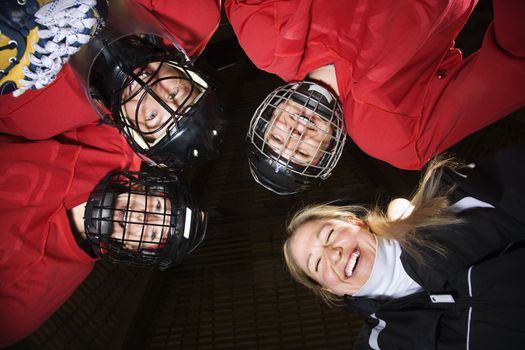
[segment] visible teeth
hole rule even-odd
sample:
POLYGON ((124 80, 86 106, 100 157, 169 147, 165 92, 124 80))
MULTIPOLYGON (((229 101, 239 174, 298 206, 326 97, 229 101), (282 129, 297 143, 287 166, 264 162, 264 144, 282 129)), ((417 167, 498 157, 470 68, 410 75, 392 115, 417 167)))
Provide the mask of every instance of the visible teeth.
POLYGON ((299 119, 300 119, 305 122, 309 122, 309 119, 302 115, 297 115, 299 119))
POLYGON ((315 125, 309 118, 299 114, 294 114, 294 115, 297 119, 297 120, 301 121, 301 123, 305 124, 307 126, 315 126, 315 125))
POLYGON ((351 277, 357 261, 360 255, 360 250, 358 249, 356 249, 351 256, 345 270, 345 273, 347 277, 351 277))

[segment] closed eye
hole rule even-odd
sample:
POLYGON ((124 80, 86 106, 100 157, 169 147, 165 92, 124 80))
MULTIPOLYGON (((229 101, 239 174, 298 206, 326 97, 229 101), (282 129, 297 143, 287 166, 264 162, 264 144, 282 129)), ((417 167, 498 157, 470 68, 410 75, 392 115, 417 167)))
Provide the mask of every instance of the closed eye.
POLYGON ((317 261, 316 265, 315 266, 315 272, 318 272, 318 270, 320 263, 321 259, 319 258, 317 261))
POLYGON ((273 136, 271 136, 273 140, 279 144, 282 144, 281 139, 272 135, 273 136))
POLYGON ((298 151, 298 154, 304 157, 308 157, 308 154, 303 151, 299 150, 301 151, 298 151))
POLYGON ((331 237, 334 231, 334 229, 331 229, 328 234, 326 239, 326 243, 329 243, 331 237))

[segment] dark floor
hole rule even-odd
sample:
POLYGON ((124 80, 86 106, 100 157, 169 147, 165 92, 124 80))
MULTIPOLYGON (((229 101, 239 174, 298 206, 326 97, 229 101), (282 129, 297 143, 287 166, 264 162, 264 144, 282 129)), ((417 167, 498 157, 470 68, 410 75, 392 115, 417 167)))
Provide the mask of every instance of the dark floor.
MULTIPOLYGON (((104 263, 97 264, 96 269, 65 305, 35 333, 10 349, 350 349, 362 321, 359 317, 345 310, 334 310, 325 306, 305 289, 291 282, 283 266, 281 246, 285 237, 283 228, 290 213, 304 204, 343 198, 362 203, 383 202, 390 196, 408 194, 418 178, 418 173, 399 170, 365 155, 354 147, 347 148, 337 169, 324 186, 298 196, 279 197, 263 189, 252 180, 247 166, 244 136, 252 113, 265 95, 280 83, 277 78, 254 69, 231 39, 228 24, 223 25, 213 45, 206 50, 203 64, 219 69, 217 78, 224 81, 219 90, 225 102, 229 127, 221 156, 212 163, 187 175, 198 198, 210 212, 209 229, 204 244, 178 268, 165 272, 150 270, 135 270, 104 263)), ((494 125, 471 136, 451 149, 460 157, 470 161, 497 148, 525 141, 525 110, 521 110, 494 125)), ((457 44, 468 54, 478 45, 490 16, 490 6, 483 1, 457 44)))

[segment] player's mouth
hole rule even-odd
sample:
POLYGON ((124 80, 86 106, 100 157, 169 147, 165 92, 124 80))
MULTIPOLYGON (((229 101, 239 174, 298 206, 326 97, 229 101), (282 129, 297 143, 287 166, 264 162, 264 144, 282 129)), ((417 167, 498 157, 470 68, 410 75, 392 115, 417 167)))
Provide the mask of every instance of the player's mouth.
POLYGON ((361 255, 359 248, 357 247, 352 253, 350 256, 349 260, 345 268, 345 277, 348 278, 352 277, 355 271, 359 261, 360 253, 361 255))

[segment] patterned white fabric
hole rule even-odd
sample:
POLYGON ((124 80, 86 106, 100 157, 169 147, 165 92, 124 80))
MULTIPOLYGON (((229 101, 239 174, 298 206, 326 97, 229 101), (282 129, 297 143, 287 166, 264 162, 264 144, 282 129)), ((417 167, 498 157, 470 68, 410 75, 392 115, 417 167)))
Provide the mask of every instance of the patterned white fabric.
POLYGON ((35 14, 35 22, 39 24, 40 28, 38 32, 39 42, 34 45, 35 53, 28 56, 31 64, 22 68, 25 77, 19 81, 21 87, 12 93, 17 97, 29 89, 40 89, 50 84, 54 79, 64 64, 69 60, 70 56, 77 52, 81 46, 90 40, 99 22, 98 18, 93 17, 93 7, 97 5, 97 0, 55 0, 41 7, 35 14))

